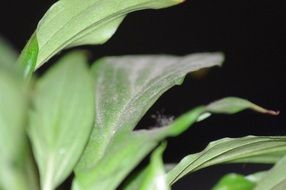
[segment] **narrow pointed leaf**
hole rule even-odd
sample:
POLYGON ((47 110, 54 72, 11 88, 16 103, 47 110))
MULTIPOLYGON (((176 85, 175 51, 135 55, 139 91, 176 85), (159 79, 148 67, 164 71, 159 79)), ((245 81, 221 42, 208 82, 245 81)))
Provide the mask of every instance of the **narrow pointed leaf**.
POLYGON ((86 60, 83 54, 78 52, 70 54, 59 61, 59 64, 54 67, 36 83, 35 94, 33 98, 33 108, 30 114, 30 122, 29 135, 31 139, 35 156, 39 169, 42 189, 48 190, 53 189, 61 183, 65 178, 69 176, 80 157, 88 140, 92 127, 94 115, 94 96, 92 88, 92 82, 86 65, 85 64, 86 60))
POLYGON ((163 161, 162 156, 164 150, 166 146, 166 144, 163 144, 159 147, 152 153, 151 158, 151 162, 147 168, 146 174, 141 184, 138 189, 141 190, 170 190, 169 186, 168 186, 165 174, 163 161))
POLYGON ((209 105, 207 109, 211 112, 214 113, 215 113, 234 114, 246 109, 252 109, 258 112, 266 114, 274 115, 278 115, 280 111, 276 111, 268 110, 249 101, 244 99, 233 97, 229 97, 221 100, 216 101, 209 105))
POLYGON ((36 32, 36 37, 38 41, 39 49, 39 54, 36 67, 39 67, 55 54, 65 48, 86 44, 101 44, 107 41, 115 32, 126 15, 131 12, 143 9, 158 9, 168 7, 182 2, 182 0, 159 0, 155 1, 145 0, 116 0, 118 1, 110 0, 60 0, 51 7, 39 23, 36 32))
POLYGON ((77 170, 93 167, 105 152, 107 147, 113 136, 119 129, 126 130, 132 130, 147 111, 160 96, 166 91, 175 85, 181 84, 187 73, 203 68, 218 65, 223 61, 223 56, 219 53, 204 53, 202 54, 196 54, 183 57, 167 56, 133 56, 111 57, 104 58, 93 65, 92 69, 95 82, 95 97, 96 115, 94 128, 88 145, 82 158, 77 168, 77 170))
MULTIPOLYGON (((106 148, 106 150, 99 161, 92 167, 75 171, 76 177, 73 187, 74 190, 89 190, 98 189, 113 190, 124 180, 130 171, 153 149, 157 146, 159 142, 168 137, 176 136, 182 133, 189 127, 197 121, 199 117, 207 111, 209 111, 209 106, 201 106, 178 118, 173 123, 168 126, 151 130, 142 130, 138 131, 124 130, 120 130, 116 133, 114 135, 111 141, 106 148)), ((254 156, 258 156, 261 154, 271 153, 270 148, 273 152, 273 146, 267 145, 267 137, 265 143, 265 148, 260 151, 255 152, 254 156)), ((275 146, 279 145, 284 146, 286 143, 284 138, 276 138, 278 139, 273 139, 275 146)), ((236 158, 244 158, 250 156, 242 154, 240 157, 236 155, 236 158)), ((224 104, 223 100, 217 102, 220 104, 224 104)), ((286 147, 284 147, 284 152, 286 151, 286 147)), ((211 104, 215 106, 219 105, 211 104)), ((260 140, 264 142, 263 139, 260 140)))
POLYGON ((147 167, 142 170, 135 176, 134 177, 130 183, 130 180, 126 187, 124 187, 124 190, 138 190, 136 189, 143 190, 168 190, 170 189, 167 183, 164 166, 162 158, 163 145, 160 146, 160 147, 155 150, 156 151, 152 153, 151 162, 147 167))
POLYGON ((226 138, 212 142, 206 149, 199 153, 194 154, 187 156, 183 159, 180 162, 177 166, 168 173, 168 180, 171 185, 184 176, 188 174, 209 166, 226 163, 274 163, 286 154, 286 137, 263 137, 247 136, 249 137, 237 138, 226 138))

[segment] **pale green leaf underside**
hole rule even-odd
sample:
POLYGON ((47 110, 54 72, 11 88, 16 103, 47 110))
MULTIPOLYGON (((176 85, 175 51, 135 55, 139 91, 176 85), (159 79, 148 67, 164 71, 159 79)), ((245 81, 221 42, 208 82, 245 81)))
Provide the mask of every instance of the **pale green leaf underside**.
POLYGON ((103 156, 110 141, 118 129, 125 130, 132 130, 145 113, 163 93, 175 85, 181 84, 186 74, 196 70, 221 64, 223 60, 223 56, 219 53, 202 53, 180 57, 163 55, 143 56, 133 56, 111 57, 103 58, 93 65, 92 69, 94 78, 95 100, 96 113, 94 129, 84 154, 80 162, 77 167, 77 170, 85 169, 93 167, 99 159, 103 156))
MULTIPOLYGON (((91 168, 81 170, 76 172, 76 178, 74 182, 74 190, 84 189, 85 190, 93 190, 100 189, 111 190, 115 189, 135 166, 161 141, 167 137, 176 136, 182 133, 191 125, 196 122, 199 117, 206 112, 213 106, 218 107, 218 104, 224 104, 226 103, 222 100, 212 104, 212 106, 202 106, 195 109, 187 113, 175 120, 175 122, 168 126, 151 130, 129 131, 131 130, 119 130, 115 135, 106 149, 107 150, 100 160, 91 168)), ((232 106, 240 107, 236 102, 243 99, 231 97, 236 103, 232 106)), ((250 103, 248 107, 241 107, 240 111, 241 111, 247 108, 253 109, 250 103)), ((266 148, 273 148, 273 146, 268 146, 266 140, 265 150, 270 151, 266 148)), ((224 100, 231 106, 231 102, 228 97, 224 100)), ((241 158, 248 158, 250 155, 241 155, 241 158)), ((266 155, 261 152, 256 152, 258 157, 261 154, 266 155)), ((284 145, 285 142, 280 142, 278 137, 277 141, 284 145)), ((132 189, 133 185, 127 189, 132 189)), ((223 110, 227 113, 228 109, 223 110)), ((219 111, 222 113, 223 109, 219 111)), ((278 146, 278 143, 274 145, 278 146)))
POLYGON ((60 0, 51 7, 40 22, 37 28, 36 34, 38 42, 39 50, 38 61, 37 59, 36 67, 40 66, 58 52, 66 48, 86 44, 101 44, 107 41, 114 33, 126 15, 131 12, 143 9, 158 9, 168 7, 183 2, 179 0, 103 0, 60 0))
POLYGON ((0 37, 0 66, 1 64, 12 65, 10 64, 15 64, 17 59, 17 55, 16 51, 12 48, 10 44, 8 44, 5 40, 0 37))
POLYGON ((199 153, 194 154, 187 156, 181 160, 179 164, 168 173, 168 180, 171 185, 184 176, 188 174, 209 166, 225 163, 274 163, 286 154, 286 137, 262 137, 248 136, 250 137, 236 138, 234 139, 230 138, 226 138, 219 140, 210 143, 206 149, 199 153))
MULTIPOLYGON (((286 188, 286 156, 285 156, 280 160, 278 161, 272 169, 267 172, 265 172, 263 176, 258 182, 256 188, 255 186, 255 190, 285 190, 286 188)), ((285 153, 284 155, 286 155, 285 153)))
POLYGON ((70 175, 84 148, 88 140, 92 127, 94 115, 94 95, 92 85, 92 81, 85 63, 85 56, 81 53, 72 53, 62 59, 62 60, 37 82, 33 99, 33 110, 30 111, 30 122, 29 135, 31 139, 34 153, 39 169, 41 180, 41 185, 43 189, 50 189, 54 188, 61 183, 64 179, 70 175))

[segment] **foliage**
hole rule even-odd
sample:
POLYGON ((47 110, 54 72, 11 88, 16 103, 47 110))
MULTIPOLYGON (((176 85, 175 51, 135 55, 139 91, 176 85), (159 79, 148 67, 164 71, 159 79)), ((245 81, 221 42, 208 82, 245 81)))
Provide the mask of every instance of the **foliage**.
POLYGON ((110 39, 128 13, 143 9, 159 9, 179 4, 182 0, 159 0, 155 2, 147 0, 80 0, 60 0, 51 7, 39 23, 35 32, 19 56, 4 40, 0 39, 0 190, 54 190, 73 175, 71 190, 91 190, 96 189, 113 190, 119 187, 126 190, 169 190, 174 183, 184 176, 213 165, 231 163, 253 163, 276 164, 271 170, 247 176, 236 174, 230 174, 222 178, 213 190, 237 189, 252 190, 285 189, 286 137, 264 137, 250 136, 239 138, 225 138, 212 142, 201 152, 187 156, 167 170, 162 157, 166 145, 166 138, 178 136, 196 123, 208 118, 213 114, 233 114, 249 109, 262 113, 273 115, 279 114, 261 107, 249 101, 235 97, 229 97, 204 105, 199 106, 184 114, 165 126, 151 129, 135 130, 136 126, 143 116, 162 94, 174 86, 181 84, 188 73, 205 68, 221 65, 224 58, 221 53, 202 53, 183 56, 158 55, 105 57, 89 66, 84 52, 72 52, 65 56, 42 76, 38 78, 32 73, 38 68, 63 49, 86 44, 101 44, 110 39), (151 152, 150 163, 140 169, 135 168, 151 152))

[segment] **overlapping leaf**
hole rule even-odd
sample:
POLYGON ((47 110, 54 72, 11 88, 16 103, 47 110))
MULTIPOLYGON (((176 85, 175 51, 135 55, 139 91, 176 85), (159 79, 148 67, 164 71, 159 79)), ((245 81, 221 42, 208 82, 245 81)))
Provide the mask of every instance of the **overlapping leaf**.
MULTIPOLYGON (((227 99, 216 102, 208 106, 201 106, 185 114, 174 121, 171 125, 164 127, 151 130, 130 131, 122 130, 118 131, 106 149, 107 150, 101 159, 97 162, 95 166, 85 169, 76 172, 76 178, 74 182, 74 190, 87 190, 100 189, 111 190, 115 189, 135 166, 161 141, 167 137, 176 136, 182 133, 190 126, 197 121, 200 116, 216 107, 222 107, 219 111, 228 113, 229 109, 218 105, 219 104, 224 105, 226 100, 231 107, 231 102, 228 97, 227 99)), ((238 104, 239 100, 243 101, 242 99, 236 98, 232 98, 234 102, 233 106, 241 111, 247 108, 254 109, 251 102, 248 107, 242 107, 238 104)), ((279 141, 283 145, 285 144, 284 139, 281 140, 277 139, 277 146, 279 141)), ((270 152, 268 145, 264 149, 270 152)), ((259 156, 258 151, 256 156, 259 156)), ((256 109, 258 112, 260 109, 256 109)), ((249 155, 245 155, 247 158, 249 155)), ((131 189, 132 185, 128 190, 131 189)))
POLYGON ((145 113, 162 94, 170 88, 181 83, 187 73, 203 68, 222 64, 223 56, 219 53, 204 53, 202 54, 196 54, 183 57, 167 56, 134 56, 108 57, 101 60, 94 64, 92 69, 95 82, 95 99, 96 115, 94 128, 88 145, 82 158, 76 170, 86 169, 93 167, 99 159, 103 156, 110 141, 118 129, 125 130, 132 130, 145 113))
POLYGON ((257 185, 254 190, 282 190, 286 189, 286 177, 285 173, 286 169, 286 156, 285 156, 280 160, 279 160, 275 166, 270 170, 268 172, 264 173, 263 177, 258 181, 257 185))
POLYGON ((139 187, 138 185, 139 190, 170 190, 168 183, 167 185, 167 180, 165 174, 163 160, 162 158, 163 152, 166 146, 166 144, 163 144, 160 146, 152 153, 151 158, 151 162, 147 168, 146 169, 146 174, 143 179, 139 187))
POLYGON ((53 189, 62 182, 71 173, 83 150, 88 140, 92 127, 94 115, 94 95, 92 85, 92 81, 87 68, 83 54, 79 53, 73 53, 59 61, 59 65, 55 66, 44 76, 37 82, 33 99, 33 109, 30 114, 30 122, 29 135, 31 139, 35 156, 39 169, 42 189, 48 190, 53 189))
POLYGON ((274 163, 286 154, 286 137, 263 137, 247 136, 249 137, 237 138, 226 138, 212 142, 206 149, 199 153, 194 154, 187 156, 174 168, 168 173, 168 180, 171 185, 184 176, 188 174, 209 166, 226 163, 274 163))
POLYGON ((22 79, 18 74, 18 72, 14 72, 14 68, 7 69, 7 67, 11 67, 11 65, 5 65, 9 64, 10 57, 9 60, 5 60, 0 63, 0 133, 0 189, 7 190, 13 189, 14 190, 25 190, 34 189, 32 181, 29 182, 28 175, 24 169, 32 169, 25 165, 28 161, 27 153, 28 149, 27 140, 25 134, 25 130, 27 111, 27 97, 26 90, 24 87, 22 79))
POLYGON ((141 190, 148 190, 152 189, 157 190, 169 190, 170 188, 167 183, 167 181, 165 173, 165 169, 162 158, 162 152, 164 148, 165 145, 161 145, 152 155, 151 160, 151 162, 147 167, 140 171, 129 180, 128 179, 127 185, 122 189, 127 190, 134 190, 138 189, 141 190))
POLYGON ((198 117, 203 113, 204 109, 200 107, 190 112, 183 117, 178 119, 176 124, 166 127, 152 130, 128 131, 122 130, 117 133, 116 134, 109 145, 108 144, 107 150, 103 157, 97 163, 94 167, 76 172, 76 176, 75 189, 87 190, 100 189, 111 190, 115 189, 135 166, 149 153, 157 146, 159 142, 168 136, 174 136, 178 135, 178 129, 182 132, 195 122, 198 117), (180 122, 180 120, 184 120, 184 122, 180 122))
POLYGON ((101 44, 108 40, 114 33, 126 15, 131 12, 143 9, 158 9, 168 7, 182 2, 182 0, 157 0, 155 1, 147 0, 85 0, 60 0, 51 7, 40 22, 36 31, 36 36, 34 37, 38 40, 39 53, 36 67, 40 66, 58 52, 65 48, 85 44, 101 44))

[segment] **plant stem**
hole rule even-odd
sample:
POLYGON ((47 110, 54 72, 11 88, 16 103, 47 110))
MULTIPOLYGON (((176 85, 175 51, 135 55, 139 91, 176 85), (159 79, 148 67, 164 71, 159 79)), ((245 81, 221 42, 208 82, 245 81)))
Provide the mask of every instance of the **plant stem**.
POLYGON ((17 62, 22 66, 24 71, 24 75, 26 78, 30 78, 35 69, 38 55, 38 44, 37 39, 35 34, 33 34, 30 39, 21 53, 17 62))
POLYGON ((48 161, 47 165, 47 169, 46 174, 43 180, 44 180, 42 184, 42 188, 40 189, 45 190, 53 190, 53 166, 54 168, 53 162, 53 158, 50 158, 52 159, 48 161))

